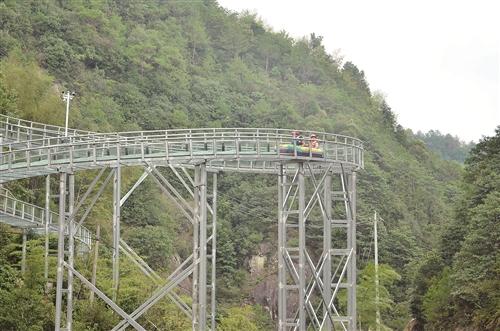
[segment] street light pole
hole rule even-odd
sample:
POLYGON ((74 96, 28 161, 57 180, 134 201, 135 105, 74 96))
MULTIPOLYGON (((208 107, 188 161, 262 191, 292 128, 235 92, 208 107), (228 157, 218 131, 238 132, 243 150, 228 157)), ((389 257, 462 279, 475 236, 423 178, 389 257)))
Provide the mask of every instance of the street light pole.
POLYGON ((66 101, 66 105, 65 124, 65 137, 69 136, 68 135, 68 126, 69 114, 70 100, 72 100, 75 95, 75 92, 70 92, 69 90, 65 92, 63 92, 63 100, 66 101))

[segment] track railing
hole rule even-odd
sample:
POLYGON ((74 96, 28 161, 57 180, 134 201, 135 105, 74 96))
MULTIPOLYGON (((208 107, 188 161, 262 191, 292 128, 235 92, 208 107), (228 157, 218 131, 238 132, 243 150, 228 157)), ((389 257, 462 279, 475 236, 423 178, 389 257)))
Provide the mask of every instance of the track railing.
MULTIPOLYGON (((14 197, 9 191, 4 188, 0 188, 0 217, 5 217, 7 216, 19 219, 30 224, 29 228, 44 228, 48 222, 50 232, 57 232, 57 221, 60 214, 51 211, 47 216, 45 209, 40 207, 20 200, 14 197)), ((90 231, 83 226, 78 228, 77 232, 75 234, 75 238, 89 247, 91 246, 92 242, 90 231)), ((73 229, 77 225, 74 223, 73 229)), ((66 235, 68 230, 66 226, 66 235)))
MULTIPOLYGON (((65 136, 65 128, 61 126, 52 125, 31 121, 21 119, 0 114, 0 136, 4 142, 8 141, 15 142, 35 140, 61 136, 65 136)), ((68 136, 85 135, 91 134, 94 132, 89 131, 73 129, 68 128, 68 136)))
MULTIPOLYGON (((299 153, 296 148, 292 153, 282 153, 279 146, 292 143, 292 130, 256 128, 237 128, 225 129, 214 128, 212 129, 194 129, 122 132, 114 134, 91 134, 65 137, 48 137, 21 142, 8 142, 1 145, 0 160, 0 171, 11 171, 43 166, 48 167, 62 165, 72 167, 78 165, 90 165, 95 166, 112 161, 127 163, 149 161, 157 159, 189 161, 197 160, 270 160, 275 161, 291 159, 304 159, 312 161, 339 162, 357 167, 363 167, 363 145, 360 140, 346 136, 309 131, 303 133, 308 136, 313 133, 317 134, 321 153, 315 153, 311 148, 299 153)), ((309 144, 309 138, 304 138, 305 145, 309 144)))

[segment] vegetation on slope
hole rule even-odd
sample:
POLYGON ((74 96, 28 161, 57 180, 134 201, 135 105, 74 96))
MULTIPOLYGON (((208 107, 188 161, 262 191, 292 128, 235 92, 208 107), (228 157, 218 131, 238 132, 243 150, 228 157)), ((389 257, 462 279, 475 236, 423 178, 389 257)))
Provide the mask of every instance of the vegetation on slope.
POLYGON ((468 156, 471 149, 475 144, 472 142, 466 143, 462 141, 457 137, 449 134, 443 134, 438 130, 430 130, 428 133, 417 132, 416 137, 424 141, 428 147, 430 149, 435 152, 445 160, 453 160, 458 162, 463 163, 468 156))
POLYGON ((500 249, 500 229, 498 225, 500 217, 500 127, 498 127, 495 136, 483 138, 472 150, 470 156, 465 163, 466 167, 462 185, 463 190, 455 206, 455 216, 441 236, 439 248, 421 262, 415 282, 415 294, 412 304, 412 311, 422 325, 427 325, 431 329, 449 329, 472 326, 481 330, 497 330, 500 326, 500 297, 499 293, 500 281, 499 255, 500 249))
MULTIPOLYGON (((254 126, 311 129, 355 136, 366 141, 366 168, 359 176, 359 222, 358 247, 363 278, 360 284, 369 287, 370 269, 367 265, 371 242, 370 215, 375 208, 387 220, 380 236, 381 261, 386 264, 383 321, 390 328, 401 329, 417 310, 410 311, 410 299, 418 285, 414 279, 421 262, 438 242, 442 232, 453 220, 453 202, 459 194, 460 166, 441 159, 396 123, 394 114, 383 98, 371 92, 363 74, 354 64, 329 55, 323 47, 321 37, 311 34, 308 38, 293 40, 285 32, 273 33, 254 15, 229 13, 211 0, 186 2, 140 1, 127 0, 67 2, 46 0, 42 1, 3 1, 0 5, 0 112, 58 125, 63 123, 64 109, 58 93, 64 89, 74 89, 78 93, 71 110, 70 123, 72 127, 100 131, 194 127, 254 126)), ((272 324, 258 305, 247 307, 242 303, 268 305, 258 300, 247 262, 265 246, 270 261, 276 251, 275 178, 257 178, 224 174, 220 183, 220 219, 218 272, 221 330, 271 328, 272 324)), ((155 267, 166 274, 176 256, 183 256, 190 246, 181 239, 189 235, 182 226, 181 218, 151 183, 147 182, 123 210, 124 236, 155 267)), ((44 295, 39 286, 32 289, 15 268, 18 259, 15 246, 18 236, 7 233, 2 236, 10 248, 2 252, 2 283, 11 299, 29 290, 38 293, 33 299, 46 303, 47 311, 32 311, 45 329, 51 322, 53 294, 44 295)), ((124 262, 120 303, 129 308, 139 305, 153 285, 124 262)), ((95 306, 80 304, 78 308, 75 329, 109 329, 116 316, 95 306)), ((147 319, 164 329, 182 329, 190 325, 172 305, 165 303, 147 315, 147 319)), ((110 242, 110 191, 106 193, 89 219, 89 227, 99 223, 103 225, 103 243, 110 242)), ((35 203, 42 203, 42 179, 32 179, 11 185, 16 194, 35 203)), ((105 247, 100 264, 100 286, 109 290, 111 273, 105 259, 109 255, 109 247, 105 247)), ((360 299, 361 322, 365 327, 373 324, 371 302, 360 299)), ((140 170, 128 169, 124 174, 124 186, 131 185, 140 170)), ((92 173, 80 173, 77 184, 81 190, 89 183, 92 173)), ((20 328, 14 325, 3 316, 0 325, 5 330, 20 328)), ((276 272, 270 263, 266 267, 269 274, 276 272)), ((89 263, 83 256, 79 262, 83 267, 89 263)), ((9 305, 9 301, 1 299, 2 308, 9 305)), ((78 298, 87 298, 82 290, 78 298)))

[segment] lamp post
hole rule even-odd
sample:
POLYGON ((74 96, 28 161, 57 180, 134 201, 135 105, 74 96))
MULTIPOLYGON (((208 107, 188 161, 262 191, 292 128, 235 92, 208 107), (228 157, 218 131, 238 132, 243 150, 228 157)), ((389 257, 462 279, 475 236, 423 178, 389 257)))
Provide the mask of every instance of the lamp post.
POLYGON ((63 100, 66 101, 66 105, 65 124, 65 137, 69 136, 68 135, 68 125, 69 115, 69 111, 70 99, 71 101, 74 97, 76 93, 74 92, 70 92, 69 90, 67 91, 62 92, 63 96, 63 100))

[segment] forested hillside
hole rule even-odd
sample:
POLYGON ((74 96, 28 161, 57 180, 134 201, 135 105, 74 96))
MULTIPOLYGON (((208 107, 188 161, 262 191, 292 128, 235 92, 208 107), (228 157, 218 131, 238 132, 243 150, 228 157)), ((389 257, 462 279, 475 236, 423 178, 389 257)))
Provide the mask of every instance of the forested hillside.
MULTIPOLYGON (((475 274, 470 264, 476 245, 481 245, 481 221, 490 220, 493 235, 496 229, 488 210, 500 198, 492 194, 479 198, 484 191, 473 186, 482 178, 475 167, 486 167, 495 179, 500 172, 482 162, 482 147, 477 147, 467 167, 464 185, 459 184, 463 170, 458 164, 441 159, 396 122, 394 113, 382 97, 372 92, 362 70, 326 52, 321 37, 313 34, 300 40, 291 39, 286 32, 272 32, 254 15, 229 13, 213 0, 193 1, 113 0, 64 1, 0 1, 0 112, 41 122, 63 124, 64 108, 59 92, 68 88, 77 92, 71 108, 70 127, 99 131, 204 127, 272 127, 308 129, 355 136, 365 141, 366 167, 359 175, 358 203, 359 215, 358 249, 360 276, 359 311, 363 329, 374 328, 373 297, 373 267, 369 264, 372 244, 371 215, 375 209, 385 220, 379 239, 382 268, 382 321, 387 327, 401 330, 412 317, 417 317, 420 325, 438 325, 441 314, 448 314, 445 330, 467 311, 467 318, 461 318, 460 323, 494 329, 496 324, 488 316, 494 305, 479 311, 475 305, 485 295, 494 300, 485 290, 499 284, 486 277, 473 300, 463 307, 466 285, 475 274), (433 295, 444 301, 453 293, 456 305, 444 312, 433 304, 433 295), (466 265, 472 271, 450 287, 448 282, 466 265), (440 261, 433 274, 424 271, 435 256, 440 261), (454 212, 457 199, 474 203, 475 208, 460 203, 458 212, 454 212), (460 225, 466 222, 470 232, 460 225)), ((251 272, 248 261, 258 253, 273 262, 276 252, 276 179, 223 174, 220 183, 220 224, 218 237, 219 325, 221 330, 272 330, 275 324, 264 311, 274 304, 263 300, 258 286, 275 275, 274 262, 267 263, 260 273, 251 272)), ((20 237, 16 230, 2 226, 0 232, 0 330, 48 330, 52 328, 54 293, 44 294, 40 239, 30 236, 28 271, 23 279, 18 269, 20 237)), ((178 214, 153 183, 147 181, 131 198, 134 202, 122 212, 123 236, 157 270, 166 274, 189 248, 178 214)), ((75 318, 75 330, 108 330, 118 318, 100 304, 89 305, 82 292, 75 318)), ((125 261, 119 302, 131 310, 143 301, 153 286, 125 261)), ((103 228, 104 253, 100 266, 100 286, 109 289, 111 272, 106 260, 110 254, 110 191, 87 222, 90 229, 99 223, 103 228)), ((185 330, 190 324, 174 305, 167 302, 146 315, 161 330, 185 330)), ((8 185, 18 196, 38 204, 43 204, 43 179, 33 179, 8 185)), ((131 185, 140 169, 126 169, 123 186, 131 185)), ((77 185, 82 190, 91 179, 91 174, 78 174, 77 185)), ((499 269, 490 261, 498 251, 498 236, 495 249, 484 272, 499 269)), ((89 263, 83 256, 79 262, 83 266, 89 263)))
POLYGON ((472 147, 475 147, 473 142, 466 143, 462 141, 457 137, 449 134, 443 134, 438 130, 431 130, 426 133, 419 132, 416 133, 417 138, 422 139, 430 149, 440 155, 443 159, 448 160, 454 160, 463 163, 467 157, 472 147))
POLYGON ((500 242, 500 127, 496 127, 496 136, 484 138, 471 151, 471 155, 466 161, 466 166, 462 184, 462 191, 455 205, 455 217, 447 226, 440 239, 438 247, 421 262, 415 278, 415 293, 412 300, 412 312, 422 325, 426 324, 430 330, 448 330, 457 327, 467 327, 472 325, 478 330, 497 330, 500 326, 500 266, 499 262, 500 242))

